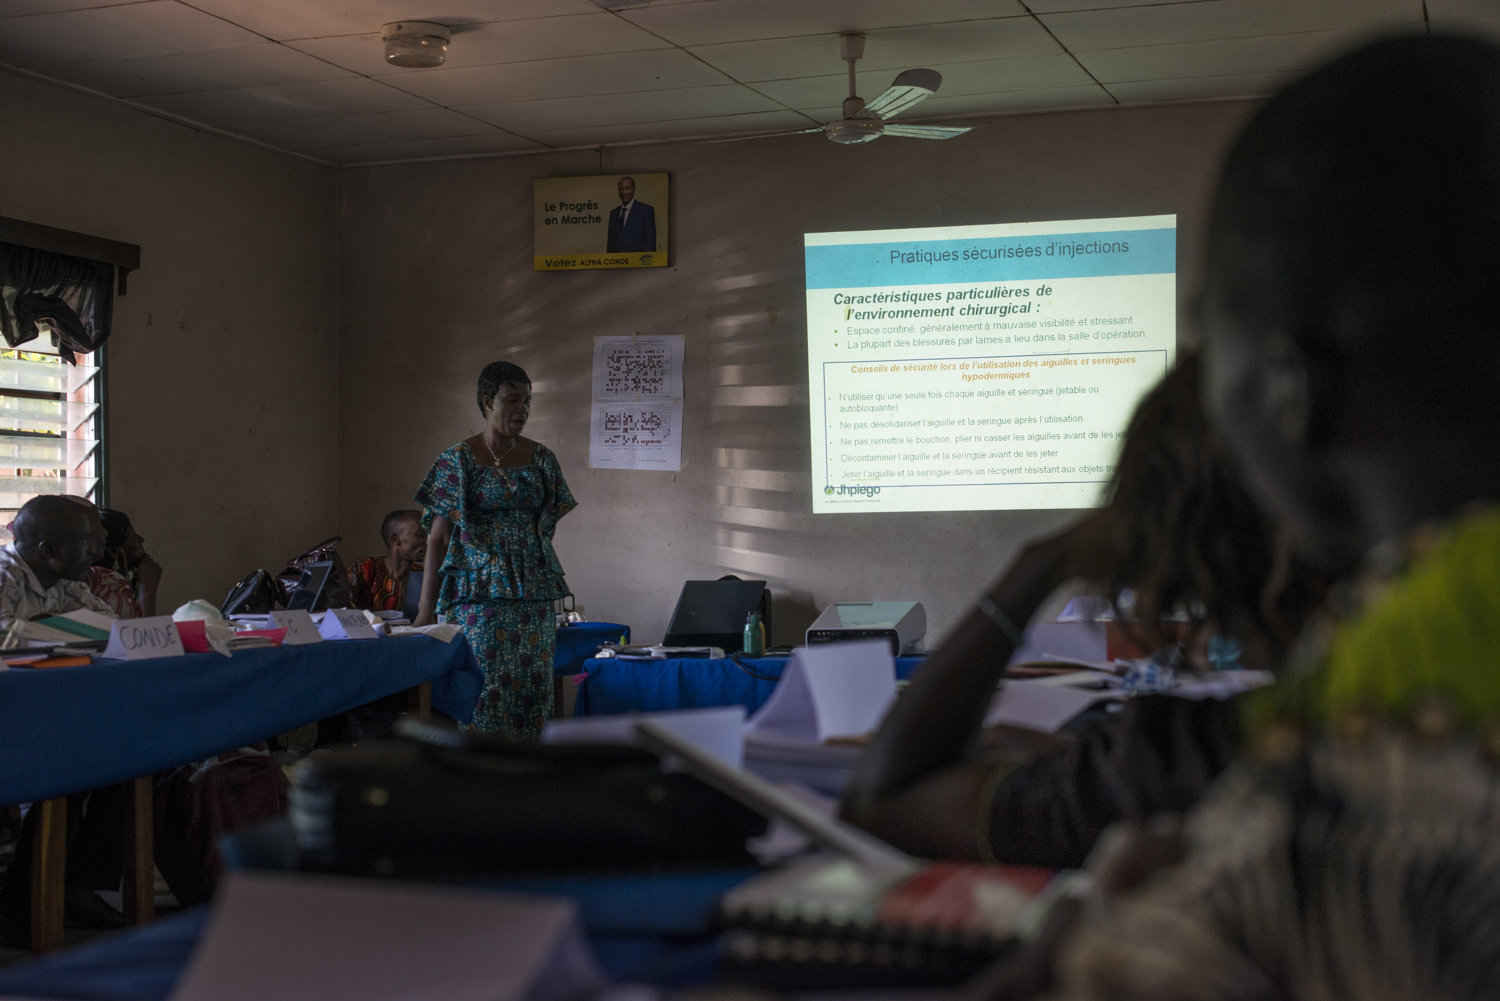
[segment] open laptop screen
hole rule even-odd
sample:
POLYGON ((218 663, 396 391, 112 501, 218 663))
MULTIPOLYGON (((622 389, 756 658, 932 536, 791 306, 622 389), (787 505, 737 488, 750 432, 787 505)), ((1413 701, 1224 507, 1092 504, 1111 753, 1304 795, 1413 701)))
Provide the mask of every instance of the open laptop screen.
POLYGON ((323 595, 333 564, 329 561, 317 561, 306 564, 296 587, 288 599, 287 608, 292 609, 313 610, 323 595))

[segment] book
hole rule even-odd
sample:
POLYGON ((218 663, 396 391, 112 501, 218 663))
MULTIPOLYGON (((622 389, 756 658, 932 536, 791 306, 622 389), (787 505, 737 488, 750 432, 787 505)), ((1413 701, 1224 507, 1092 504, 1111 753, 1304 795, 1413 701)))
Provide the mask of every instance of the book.
POLYGON ((754 809, 795 826, 831 854, 773 870, 742 883, 722 897, 716 913, 723 933, 719 955, 722 975, 775 990, 958 983, 1014 949, 1039 927, 1046 909, 1055 898, 1056 871, 1029 867, 923 862, 864 831, 812 808, 807 802, 756 775, 731 767, 655 721, 643 719, 635 725, 644 744, 658 752, 672 755, 687 770, 754 809))
POLYGON ((875 873, 847 858, 823 858, 791 865, 750 880, 727 892, 717 912, 724 932, 720 951, 720 971, 725 977, 779 990, 959 983, 970 978, 1015 948, 1034 921, 1028 913, 1054 879, 1053 870, 980 864, 928 863, 909 873, 875 873))

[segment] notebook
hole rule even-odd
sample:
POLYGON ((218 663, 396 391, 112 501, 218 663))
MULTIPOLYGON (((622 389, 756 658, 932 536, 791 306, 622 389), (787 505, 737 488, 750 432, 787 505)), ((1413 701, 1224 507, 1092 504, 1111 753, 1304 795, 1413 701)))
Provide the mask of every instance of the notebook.
POLYGON ((717 918, 724 929, 718 962, 723 976, 778 990, 958 983, 974 975, 1014 948, 1039 925, 1046 907, 1056 899, 1054 871, 1030 867, 926 862, 912 857, 862 830, 829 816, 764 779, 726 764, 654 720, 635 724, 642 743, 766 816, 781 817, 834 854, 768 871, 733 888, 720 901, 717 918))

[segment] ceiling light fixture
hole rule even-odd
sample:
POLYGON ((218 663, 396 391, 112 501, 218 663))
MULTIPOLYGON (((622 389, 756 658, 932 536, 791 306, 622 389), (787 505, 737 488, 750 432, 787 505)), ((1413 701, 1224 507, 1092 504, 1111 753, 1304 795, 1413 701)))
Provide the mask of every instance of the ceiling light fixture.
POLYGON ((406 68, 428 68, 440 66, 445 62, 448 44, 451 39, 451 31, 447 26, 433 22, 417 21, 403 21, 384 24, 381 30, 387 64, 406 68))

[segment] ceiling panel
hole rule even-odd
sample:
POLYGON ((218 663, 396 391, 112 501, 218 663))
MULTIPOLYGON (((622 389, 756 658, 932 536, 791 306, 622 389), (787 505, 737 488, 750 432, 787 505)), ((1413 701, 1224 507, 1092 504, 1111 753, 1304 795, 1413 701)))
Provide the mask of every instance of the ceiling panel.
MULTIPOLYGON (((909 111, 903 120, 983 122, 984 117, 1050 109, 1264 96, 1290 74, 1391 25, 1468 31, 1500 39, 1500 0, 945 0, 642 0, 608 10, 592 0, 444 0, 441 8, 418 11, 405 0, 0 0, 0 68, 10 67, 330 164, 497 154, 556 146, 607 145, 793 129, 838 118, 849 86, 837 36, 852 29, 868 36, 855 80, 860 95, 873 99, 905 68, 931 67, 945 78, 938 94, 909 111), (454 32, 447 65, 433 69, 399 69, 383 61, 379 25, 414 17, 438 21, 454 32)), ((0 102, 11 76, 0 71, 0 102)))
POLYGON ((365 144, 382 141, 406 141, 461 136, 494 134, 497 130, 492 126, 456 112, 444 109, 426 108, 417 110, 290 121, 246 124, 239 129, 243 134, 281 148, 296 150, 365 144))
POLYGON ((917 24, 952 22, 979 22, 997 17, 1024 16, 1026 10, 1018 0, 930 0, 916 5, 908 0, 692 0, 688 2, 622 9, 619 15, 657 34, 674 45, 692 47, 728 42, 857 31, 868 33, 917 24))
POLYGON ((658 38, 598 9, 595 14, 479 24, 453 34, 445 65, 435 69, 408 69, 392 66, 385 61, 379 32, 292 41, 290 46, 361 74, 441 76, 466 67, 562 58, 586 54, 625 53, 648 49, 669 49, 658 38))
POLYGON ((1314 32, 1264 38, 1243 38, 1170 45, 1156 45, 1078 53, 1079 61, 1095 78, 1106 84, 1125 81, 1199 79, 1223 75, 1279 74, 1307 69, 1362 40, 1369 32, 1346 31, 1342 32, 1314 32))
POLYGON ((1447 20, 1455 18, 1467 18, 1500 16, 1500 0, 1427 0, 1425 5, 1430 17, 1436 20, 1447 20))
MULTIPOLYGON (((878 74, 887 76, 880 89, 900 70, 915 67, 941 68, 950 64, 1012 56, 1051 54, 1062 51, 1040 24, 1030 18, 1006 18, 965 25, 933 25, 900 29, 867 35, 863 58, 856 63, 857 75, 878 74)), ((847 63, 841 58, 838 34, 730 43, 693 48, 693 53, 743 83, 829 74, 847 75, 847 63)))
MULTIPOLYGON (((1097 86, 1070 55, 1059 53, 1052 55, 985 61, 946 66, 942 70, 942 84, 937 94, 924 100, 903 117, 910 118, 940 114, 950 100, 965 96, 964 113, 981 112, 986 98, 1003 93, 1027 92, 1074 86, 1097 86)), ((821 121, 842 116, 841 104, 847 93, 847 80, 843 75, 756 83, 755 90, 788 107, 817 115, 821 121)), ((862 95, 870 101, 894 81, 894 74, 870 75, 860 85, 862 95)))
POLYGON ((363 77, 351 76, 342 79, 208 92, 180 93, 144 98, 141 103, 183 118, 221 127, 257 122, 268 122, 409 110, 428 106, 421 98, 363 77))
POLYGON ((780 129, 793 130, 810 127, 801 117, 789 112, 767 113, 621 126, 608 126, 583 130, 562 130, 537 133, 537 137, 553 147, 590 146, 603 142, 625 143, 645 139, 664 141, 699 137, 709 132, 721 132, 727 134, 767 131, 780 129))
POLYGON ((435 74, 407 73, 384 78, 393 85, 446 106, 493 103, 512 100, 533 100, 603 93, 624 93, 719 85, 728 82, 724 76, 688 54, 674 48, 635 53, 615 54, 463 68, 435 74))
POLYGON ((310 148, 304 152, 331 163, 345 165, 439 158, 484 156, 519 152, 546 148, 539 143, 503 133, 488 135, 445 137, 409 142, 390 142, 326 148, 310 148))
POLYGON ((231 91, 242 88, 324 80, 351 76, 350 72, 271 42, 262 41, 254 45, 200 52, 182 52, 142 59, 79 60, 49 67, 49 76, 124 98, 161 94, 231 91))
MULTIPOLYGON (((1230 98, 1251 96, 1268 93, 1298 75, 1290 72, 1274 74, 1233 74, 1196 78, 1189 81, 1196 91, 1206 98, 1230 98)), ((1110 83, 1106 89, 1120 101, 1126 103, 1169 102, 1179 99, 1175 96, 1182 81, 1172 80, 1150 80, 1144 81, 1110 83)))
POLYGON ((644 101, 636 94, 610 94, 568 98, 462 106, 463 112, 506 129, 528 133, 552 130, 709 118, 719 115, 733 115, 785 111, 773 101, 736 84, 652 92, 650 101, 644 101))
POLYGON ((1412 0, 1376 0, 1358 5, 1311 0, 1206 0, 1195 3, 1044 15, 1041 20, 1065 47, 1076 52, 1154 45, 1163 45, 1377 26, 1421 28, 1421 4, 1412 0))
POLYGON ((1075 11, 1103 10, 1136 7, 1163 6, 1172 7, 1212 1, 1210 0, 1153 0, 1027 0, 1027 6, 1033 13, 1040 14, 1075 11))
POLYGON ((194 0, 194 6, 249 28, 266 37, 279 40, 301 39, 378 32, 383 24, 402 20, 423 19, 454 26, 485 22, 597 12, 601 9, 589 0, 444 0, 436 10, 405 0, 271 0, 194 0))
POLYGON ((0 19, 0 61, 20 67, 42 66, 64 61, 101 57, 127 59, 240 46, 263 41, 255 33, 171 0, 154 0, 150 2, 0 19))
POLYGON ((6 0, 0 11, 0 19, 17 16, 128 4, 138 3, 140 0, 6 0))

